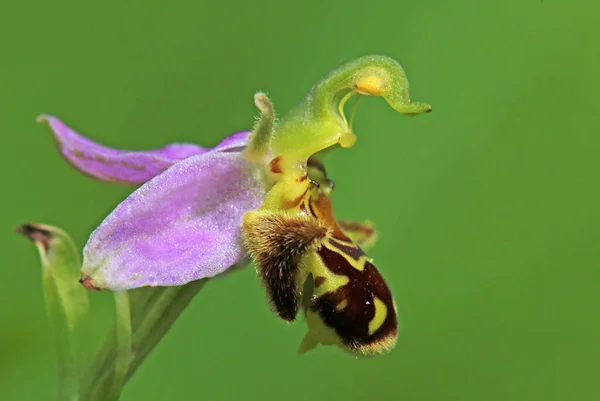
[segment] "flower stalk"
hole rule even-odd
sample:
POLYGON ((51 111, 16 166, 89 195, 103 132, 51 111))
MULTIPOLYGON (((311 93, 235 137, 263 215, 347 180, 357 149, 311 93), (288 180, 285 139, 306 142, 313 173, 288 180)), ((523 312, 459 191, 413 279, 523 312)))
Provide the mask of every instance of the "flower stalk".
POLYGON ((116 347, 116 354, 112 384, 108 395, 107 400, 118 400, 125 382, 131 360, 133 355, 132 338, 131 313, 130 310, 129 296, 127 292, 114 292, 116 319, 115 327, 116 347))

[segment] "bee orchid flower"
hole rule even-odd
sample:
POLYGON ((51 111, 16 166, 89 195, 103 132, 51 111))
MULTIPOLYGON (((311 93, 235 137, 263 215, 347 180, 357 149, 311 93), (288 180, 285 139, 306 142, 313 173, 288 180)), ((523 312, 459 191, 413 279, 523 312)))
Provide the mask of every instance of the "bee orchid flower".
POLYGON ((210 150, 192 144, 175 144, 153 151, 126 151, 110 149, 85 138, 51 115, 41 117, 51 128, 61 155, 83 173, 98 179, 141 186, 114 209, 91 235, 83 250, 82 283, 90 289, 126 290, 146 286, 176 286, 222 273, 250 255, 275 313, 284 320, 293 321, 303 306, 309 331, 301 346, 301 352, 320 344, 337 345, 352 353, 366 355, 390 351, 397 338, 396 307, 388 287, 378 271, 360 246, 372 240, 374 231, 370 225, 336 221, 329 196, 333 187, 320 158, 323 150, 336 146, 353 147, 356 137, 344 110, 345 103, 353 96, 381 96, 395 110, 408 116, 432 111, 430 106, 410 100, 407 80, 400 64, 385 56, 366 56, 342 65, 317 82, 300 103, 277 121, 271 101, 261 92, 254 97, 261 115, 252 132, 235 133, 210 150))

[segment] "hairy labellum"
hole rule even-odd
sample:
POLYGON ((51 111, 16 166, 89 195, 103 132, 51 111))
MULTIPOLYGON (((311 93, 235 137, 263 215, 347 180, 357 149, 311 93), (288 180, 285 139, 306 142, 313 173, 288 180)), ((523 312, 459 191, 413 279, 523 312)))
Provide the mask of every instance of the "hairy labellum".
POLYGON ((301 269, 300 262, 303 255, 316 249, 327 233, 327 229, 317 220, 302 215, 290 216, 284 213, 259 212, 248 215, 244 222, 245 238, 255 238, 254 242, 246 240, 246 245, 257 266, 257 271, 267 291, 276 313, 283 319, 290 321, 295 319, 302 294, 301 289, 302 284, 307 275, 305 269, 301 269))
MULTIPOLYGON (((309 329, 300 349, 301 353, 313 348, 318 344, 338 345, 351 352, 366 355, 376 354, 389 351, 395 344, 398 330, 395 305, 390 291, 380 274, 361 248, 342 230, 335 219, 328 195, 331 187, 320 184, 329 182, 322 164, 310 160, 308 166, 320 166, 309 175, 308 182, 304 197, 285 212, 273 212, 262 210, 247 213, 243 227, 247 246, 276 313, 285 320, 294 320, 303 296, 306 300, 305 314, 309 329), (313 286, 306 286, 305 282, 310 282, 313 286)), ((351 228, 358 232, 366 227, 355 223, 351 228)))

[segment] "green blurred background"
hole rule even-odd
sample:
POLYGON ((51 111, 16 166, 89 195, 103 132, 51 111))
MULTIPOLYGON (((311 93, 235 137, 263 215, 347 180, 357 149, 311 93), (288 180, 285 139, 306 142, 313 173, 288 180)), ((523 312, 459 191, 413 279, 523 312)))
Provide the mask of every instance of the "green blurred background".
MULTIPOLYGON (((60 225, 82 246, 91 231, 131 190, 93 181, 71 169, 56 153, 48 130, 34 122, 38 113, 53 113, 96 140, 113 147, 148 149, 178 140, 212 145, 229 133, 251 127, 256 113, 251 98, 256 90, 268 91, 279 113, 288 110, 320 76, 344 60, 375 52, 391 56, 403 65, 411 83, 413 99, 433 104, 434 113, 412 119, 395 114, 381 99, 363 99, 354 122, 359 142, 351 149, 332 153, 327 166, 337 185, 333 201, 338 216, 374 220, 382 236, 371 254, 391 287, 401 313, 402 329, 396 350, 390 355, 361 361, 332 348, 320 348, 299 358, 295 352, 305 330, 303 321, 290 325, 276 319, 267 306, 264 294, 251 268, 208 284, 124 390, 123 400, 407 400, 411 401, 600 400, 600 292, 600 139, 598 133, 600 106, 600 6, 593 2, 556 0, 464 1, 275 1, 229 2, 132 0, 80 1, 3 0, 0 6, 0 131, 4 141, 0 161, 3 181, 0 236, 4 261, 0 274, 0 400, 52 400, 56 392, 54 359, 42 297, 38 256, 31 244, 11 231, 18 224, 31 221, 60 225)), ((111 294, 93 293, 93 307, 99 322, 109 321, 111 294)))

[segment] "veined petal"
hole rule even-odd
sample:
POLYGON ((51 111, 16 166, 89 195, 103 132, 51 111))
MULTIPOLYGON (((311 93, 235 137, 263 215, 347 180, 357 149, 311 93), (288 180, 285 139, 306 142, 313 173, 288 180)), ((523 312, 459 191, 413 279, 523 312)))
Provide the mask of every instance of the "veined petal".
POLYGON ((248 165, 240 152, 209 152, 183 160, 148 182, 135 191, 112 212, 92 234, 83 251, 84 257, 82 271, 85 286, 119 290, 124 290, 144 286, 165 286, 180 285, 199 279, 216 275, 226 270, 247 255, 241 240, 241 226, 244 214, 259 207, 264 199, 265 193, 261 173, 248 165))
POLYGON ((231 135, 213 149, 204 148, 193 144, 181 143, 174 143, 160 149, 144 151, 131 151, 108 148, 82 136, 55 117, 47 115, 41 115, 38 120, 48 123, 53 133, 59 152, 69 163, 82 172, 88 175, 101 180, 136 185, 142 184, 163 172, 177 162, 187 158, 213 150, 229 152, 247 146, 248 132, 242 132, 231 135))

